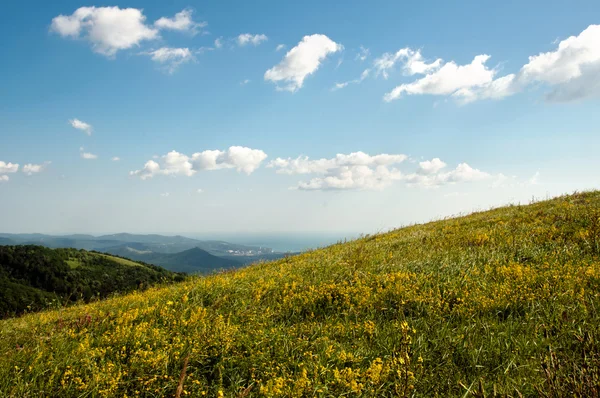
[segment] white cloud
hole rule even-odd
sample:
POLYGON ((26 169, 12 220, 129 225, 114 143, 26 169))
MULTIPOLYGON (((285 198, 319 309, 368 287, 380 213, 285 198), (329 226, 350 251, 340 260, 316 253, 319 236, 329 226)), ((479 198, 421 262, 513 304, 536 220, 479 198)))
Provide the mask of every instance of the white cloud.
POLYGON ((204 191, 204 190, 200 188, 195 191, 199 194, 203 193, 204 191))
POLYGON ((8 175, 5 174, 11 173, 15 173, 17 172, 19 168, 19 164, 17 164, 9 162, 0 161, 0 182, 6 182, 10 179, 8 175))
POLYGON ((192 160, 199 170, 215 170, 227 168, 234 168, 239 172, 243 172, 247 174, 253 173, 268 156, 261 150, 238 146, 233 146, 225 151, 205 151, 198 153, 192 154, 192 160))
POLYGON ((98 158, 98 156, 96 155, 85 151, 83 147, 80 147, 80 154, 81 158, 88 160, 93 160, 98 158))
POLYGON ((373 62, 373 67, 377 76, 381 75, 386 79, 389 77, 389 72, 397 63, 402 62, 403 64, 403 70, 406 75, 425 74, 435 71, 441 67, 442 61, 441 59, 437 59, 429 64, 425 62, 421 54, 420 50, 415 50, 408 48, 403 48, 394 53, 385 53, 373 62))
POLYGON ((329 172, 326 176, 314 178, 307 182, 300 182, 296 188, 303 190, 345 190, 349 189, 364 190, 378 190, 389 186, 393 181, 402 180, 402 173, 396 169, 390 169, 385 166, 378 166, 374 168, 366 166, 343 166, 329 172))
POLYGON ((346 87, 352 82, 350 81, 346 81, 348 82, 336 83, 335 83, 333 88, 331 89, 334 90, 338 90, 346 87))
POLYGON ((433 187, 450 184, 465 182, 472 182, 481 181, 490 178, 491 175, 478 169, 474 169, 466 163, 461 163, 453 170, 446 172, 439 172, 445 165, 446 164, 437 158, 428 163, 426 162, 421 162, 417 173, 406 175, 403 179, 410 185, 415 185, 427 187, 433 187), (424 168, 423 163, 426 163, 424 168), (436 169, 438 171, 432 171, 436 169))
POLYGON ((278 86, 279 89, 294 92, 300 89, 303 85, 304 80, 307 76, 316 72, 322 62, 328 55, 342 50, 343 46, 333 41, 326 36, 321 34, 313 34, 315 35, 306 36, 293 48, 288 52, 279 64, 266 71, 263 78, 274 83, 285 83, 284 87, 278 86))
POLYGON ((156 62, 165 66, 168 73, 172 73, 182 64, 194 59, 192 52, 187 48, 175 48, 163 47, 156 50, 151 51, 143 53, 142 54, 151 56, 151 59, 156 62))
POLYGON ((117 162, 121 160, 120 157, 116 156, 111 159, 111 160, 115 162, 117 162))
POLYGON ((207 26, 207 22, 202 22, 198 23, 194 22, 192 18, 193 11, 190 9, 185 9, 180 12, 176 14, 173 18, 162 17, 155 21, 154 26, 159 29, 173 30, 178 31, 187 32, 193 35, 197 34, 203 27, 207 26))
POLYGON ((73 119, 69 120, 69 124, 74 128, 80 130, 84 132, 89 136, 93 135, 92 134, 93 129, 92 125, 91 125, 80 120, 75 118, 76 119, 73 119))
POLYGON ((355 166, 368 166, 372 167, 383 166, 387 166, 404 162, 408 157, 403 154, 398 154, 392 155, 386 154, 382 154, 371 156, 361 151, 348 154, 338 154, 333 158, 329 159, 325 158, 313 160, 306 156, 302 156, 295 158, 277 158, 269 163, 266 167, 278 169, 275 171, 280 174, 297 174, 326 173, 331 170, 346 166, 350 167, 355 166))
POLYGON ((275 51, 277 51, 277 52, 282 50, 286 48, 286 45, 284 44, 280 44, 276 47, 275 51))
POLYGON ((384 96, 384 101, 390 101, 398 99, 404 94, 409 95, 425 94, 438 95, 450 95, 455 93, 460 90, 482 87, 488 85, 492 82, 496 72, 494 69, 489 69, 485 64, 490 57, 490 55, 476 55, 472 62, 466 65, 458 65, 452 61, 445 64, 438 69, 422 78, 411 83, 405 84, 398 86, 384 96))
POLYGON ((220 37, 216 39, 215 38, 214 44, 215 48, 219 49, 223 47, 223 39, 224 38, 220 37))
POLYGON ((168 192, 163 192, 165 193, 161 193, 160 196, 163 197, 169 197, 170 195, 170 193, 168 192))
POLYGON ((361 45, 358 52, 356 56, 356 59, 361 61, 361 62, 366 60, 370 55, 370 50, 361 45))
POLYGON ((34 164, 28 163, 30 164, 25 164, 22 169, 22 172, 30 176, 34 174, 38 173, 44 170, 51 162, 47 161, 42 164, 34 164))
POLYGON ((361 76, 357 79, 352 80, 340 83, 335 83, 334 87, 331 89, 334 91, 347 87, 350 84, 359 84, 363 82, 370 74, 371 70, 367 69, 362 72, 361 76))
POLYGON ((529 62, 521 68, 517 78, 518 82, 522 85, 534 82, 545 83, 553 87, 552 91, 546 95, 548 100, 561 102, 575 100, 600 95, 600 25, 590 25, 577 36, 572 36, 559 42, 556 50, 529 57, 529 62))
POLYGON ((251 82, 251 80, 250 79, 246 79, 242 81, 241 80, 240 85, 245 85, 251 82))
POLYGON ((403 154, 381 154, 372 156, 362 152, 357 152, 348 154, 338 154, 333 158, 311 159, 305 156, 294 158, 277 158, 267 164, 267 168, 274 168, 278 174, 297 175, 312 174, 316 176, 308 180, 299 182, 293 189, 308 190, 377 190, 382 189, 397 181, 402 181, 410 186, 433 187, 450 184, 481 181, 490 178, 490 174, 474 168, 465 163, 460 163, 454 170, 443 172, 446 164, 438 158, 420 162, 416 171, 410 174, 405 174, 395 167, 404 162, 408 157, 403 154))
POLYGON ((243 34, 240 34, 237 38, 237 42, 239 46, 244 46, 250 44, 257 46, 263 42, 268 40, 267 36, 263 34, 256 34, 254 35, 247 33, 243 34))
MULTIPOLYGON (((413 50, 409 48, 403 48, 394 53, 385 53, 381 56, 375 59, 372 67, 364 70, 359 78, 342 83, 336 83, 332 90, 337 90, 345 87, 351 84, 360 84, 368 77, 373 74, 376 76, 383 76, 386 80, 389 76, 389 72, 399 63, 403 64, 402 68, 405 75, 424 74, 438 70, 442 64, 442 60, 438 59, 428 64, 422 56, 420 50, 413 50)), ((370 55, 369 50, 361 46, 361 52, 357 55, 357 59, 364 60, 370 55)))
POLYGON ((446 163, 445 163, 438 158, 435 158, 430 161, 424 161, 419 163, 419 168, 417 172, 420 174, 427 175, 434 174, 438 172, 442 169, 446 167, 446 163))
POLYGON ((0 174, 16 173, 17 172, 19 168, 19 164, 17 164, 9 162, 7 163, 3 161, 0 161, 0 174))
MULTIPOLYGON (((529 61, 518 72, 496 78, 497 70, 486 67, 485 62, 489 59, 488 55, 477 55, 471 64, 459 66, 450 61, 434 71, 421 71, 416 73, 427 73, 425 77, 408 84, 400 85, 385 95, 384 100, 389 101, 400 98, 404 94, 409 95, 416 94, 449 95, 461 102, 466 103, 484 99, 500 99, 517 93, 536 83, 550 87, 550 91, 544 96, 548 101, 565 102, 600 96, 600 25, 590 25, 577 36, 572 36, 559 42, 555 50, 528 57, 529 61)), ((422 65, 413 62, 412 70, 419 71, 422 65)), ((385 77, 388 63, 383 62, 383 72, 385 77)))
POLYGON ((60 15, 52 19, 51 30, 64 37, 83 38, 91 43, 92 49, 96 52, 109 57, 114 57, 118 51, 131 48, 146 40, 152 40, 159 37, 159 30, 145 24, 146 18, 140 9, 130 8, 121 9, 116 6, 113 7, 80 7, 70 16, 60 15))
POLYGON ((390 169, 389 166, 401 163, 407 159, 407 155, 399 154, 392 155, 382 154, 371 156, 361 151, 348 154, 338 154, 333 158, 328 159, 324 158, 312 160, 305 156, 296 158, 278 158, 270 162, 267 167, 276 169, 277 174, 318 174, 323 175, 304 182, 300 182, 296 188, 306 190, 373 189, 380 189, 388 186, 391 182, 401 179, 401 172, 394 168, 390 169))
POLYGON ((233 146, 224 151, 216 150, 207 150, 202 152, 194 153, 191 157, 173 150, 160 158, 160 163, 150 159, 145 165, 143 169, 130 172, 130 175, 139 177, 143 179, 151 178, 157 175, 178 175, 191 176, 200 171, 206 171, 224 169, 235 169, 239 172, 250 174, 255 171, 266 158, 268 156, 261 150, 238 146, 233 146))

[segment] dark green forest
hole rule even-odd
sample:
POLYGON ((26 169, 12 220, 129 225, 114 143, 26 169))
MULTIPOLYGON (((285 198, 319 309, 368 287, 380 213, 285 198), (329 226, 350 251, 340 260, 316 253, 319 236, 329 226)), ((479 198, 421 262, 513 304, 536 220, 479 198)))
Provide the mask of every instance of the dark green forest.
POLYGON ((107 297, 115 293, 122 293, 145 288, 158 283, 168 283, 184 280, 184 276, 153 265, 132 261, 115 256, 75 249, 51 249, 39 246, 26 245, 24 246, 0 246, 0 318, 5 318, 50 307, 62 306, 81 301, 88 302, 93 300, 107 297))

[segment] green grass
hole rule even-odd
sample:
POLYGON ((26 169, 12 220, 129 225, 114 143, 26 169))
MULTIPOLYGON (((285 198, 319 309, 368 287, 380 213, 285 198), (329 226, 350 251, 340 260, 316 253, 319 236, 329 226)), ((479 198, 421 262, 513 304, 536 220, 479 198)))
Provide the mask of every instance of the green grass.
POLYGON ((66 262, 71 269, 75 269, 81 266, 81 264, 82 264, 80 260, 75 258, 71 258, 67 260, 66 261, 66 262))
POLYGON ((56 311, 49 311, 0 322, 0 396, 15 397, 175 396, 180 385, 181 396, 380 397, 490 397, 495 396, 592 397, 600 394, 600 192, 589 192, 524 206, 511 206, 461 217, 408 227, 272 262, 205 277, 194 277, 179 284, 56 311))
POLYGON ((97 253, 95 253, 96 255, 109 259, 118 263, 127 266, 142 267, 145 265, 123 258, 109 255, 97 253))

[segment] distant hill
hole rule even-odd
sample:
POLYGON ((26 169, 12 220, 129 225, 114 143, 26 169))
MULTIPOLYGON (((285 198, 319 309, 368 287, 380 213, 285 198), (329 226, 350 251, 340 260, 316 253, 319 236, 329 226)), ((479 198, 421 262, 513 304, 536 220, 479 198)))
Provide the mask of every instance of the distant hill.
POLYGON ((12 234, 0 233, 0 245, 39 245, 51 248, 71 248, 110 253, 116 255, 161 266, 173 271, 191 273, 205 273, 220 269, 226 269, 265 260, 273 260, 284 257, 287 253, 274 252, 269 248, 236 244, 217 240, 198 240, 178 235, 174 236, 166 236, 154 234, 144 235, 123 233, 99 236, 80 234, 58 236, 41 234, 12 234), (199 248, 201 252, 195 250, 189 254, 185 252, 199 248))
POLYGON ((39 310, 53 304, 60 305, 80 300, 89 301, 94 298, 103 298, 117 292, 126 292, 147 287, 160 282, 170 282, 184 280, 183 276, 153 265, 138 263, 125 259, 104 254, 72 249, 51 249, 39 246, 0 246, 0 318, 19 314, 25 311, 39 310))
MULTIPOLYGON (((197 247, 215 256, 247 256, 251 257, 275 254, 270 248, 243 245, 214 240, 200 240, 179 236, 167 236, 154 234, 144 235, 123 233, 99 236, 79 234, 58 236, 41 234, 16 234, 0 233, 0 238, 9 239, 11 244, 27 244, 40 245, 52 248, 71 248, 103 251, 103 249, 110 248, 125 244, 131 247, 135 244, 144 244, 147 249, 158 253, 177 253, 197 247)), ((5 244, 0 241, 0 245, 5 244)))
POLYGON ((175 272, 194 273, 208 273, 215 270, 233 268, 242 266, 241 262, 234 259, 217 257, 199 248, 193 248, 177 253, 158 253, 153 251, 148 245, 141 243, 135 243, 133 244, 125 244, 109 248, 103 249, 104 252, 160 266, 164 268, 175 272))
POLYGON ((12 245, 16 243, 12 240, 8 238, 2 237, 0 237, 0 245, 12 245))

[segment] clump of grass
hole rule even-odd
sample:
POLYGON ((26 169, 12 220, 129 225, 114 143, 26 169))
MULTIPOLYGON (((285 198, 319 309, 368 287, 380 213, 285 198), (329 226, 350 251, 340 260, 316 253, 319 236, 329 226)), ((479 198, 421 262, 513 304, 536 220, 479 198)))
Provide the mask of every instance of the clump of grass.
POLYGON ((0 395, 11 397, 147 396, 307 397, 358 396, 387 397, 474 396, 597 396, 600 374, 600 313, 600 261, 598 256, 600 192, 587 192, 523 206, 511 206, 458 218, 417 225, 242 269, 203 277, 195 277, 181 283, 86 305, 29 315, 0 322, 0 395))

